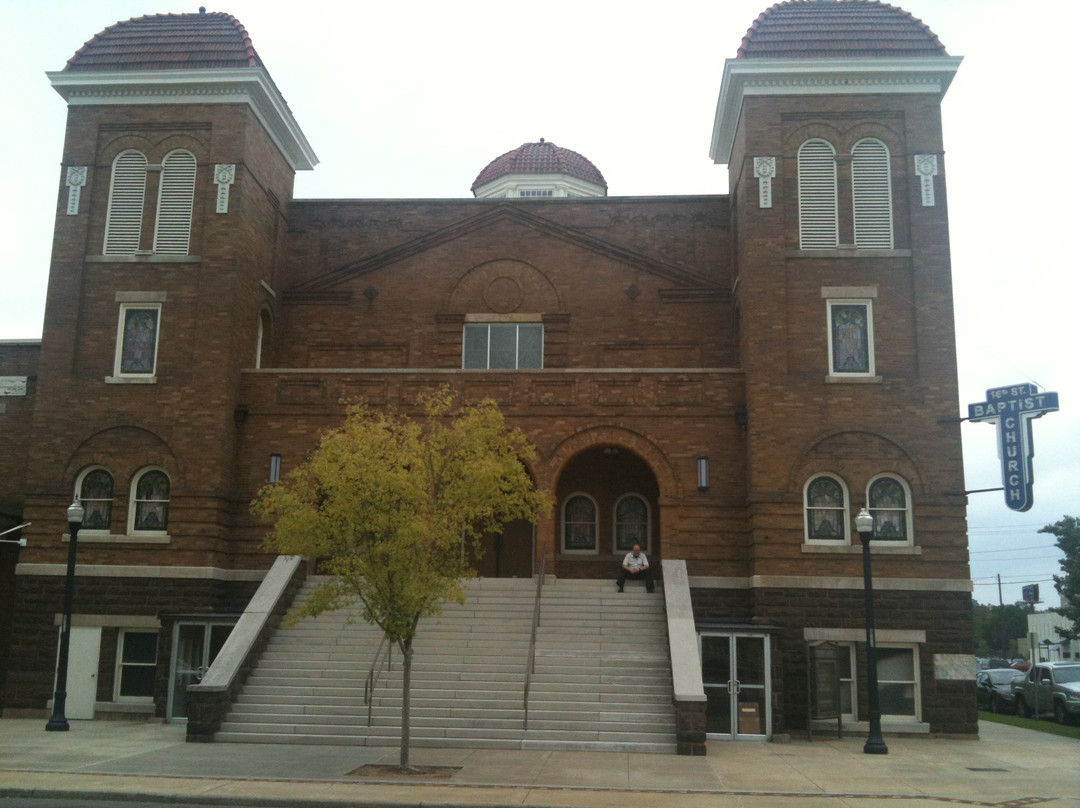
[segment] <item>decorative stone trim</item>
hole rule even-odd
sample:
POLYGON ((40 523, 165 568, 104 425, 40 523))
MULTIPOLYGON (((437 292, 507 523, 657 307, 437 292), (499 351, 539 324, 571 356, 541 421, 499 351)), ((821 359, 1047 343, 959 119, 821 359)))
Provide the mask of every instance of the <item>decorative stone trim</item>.
POLYGON ((66 173, 66 184, 69 190, 68 196, 67 215, 77 215, 79 211, 79 206, 81 195, 81 189, 86 183, 88 170, 87 166, 69 166, 66 173))
POLYGON ((772 179, 776 174, 776 157, 754 157, 754 176, 759 179, 759 207, 763 209, 772 207, 772 179))
POLYGON ((922 206, 935 206, 935 194, 933 177, 938 175, 938 165, 937 154, 914 155, 915 173, 920 179, 922 206))
POLYGON ((214 182, 218 187, 216 198, 216 213, 223 214, 228 212, 230 186, 235 183, 236 168, 235 164, 215 164, 214 182))

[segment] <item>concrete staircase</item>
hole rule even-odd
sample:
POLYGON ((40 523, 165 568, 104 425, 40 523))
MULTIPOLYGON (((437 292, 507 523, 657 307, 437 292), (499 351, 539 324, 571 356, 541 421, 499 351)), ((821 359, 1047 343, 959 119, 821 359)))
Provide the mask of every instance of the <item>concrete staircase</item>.
MULTIPOLYGON (((613 581, 549 581, 544 585, 536 654, 536 671, 531 680, 527 727, 523 701, 536 581, 517 579, 478 579, 467 583, 467 604, 447 604, 441 615, 423 621, 415 643, 411 699, 411 737, 413 747, 572 749, 675 752, 675 724, 662 597, 631 583, 624 594, 617 593, 613 581)), ((382 674, 374 693, 369 726, 363 687, 382 633, 358 618, 358 611, 326 613, 277 632, 267 646, 217 737, 217 741, 396 746, 400 738, 401 680, 400 656, 395 648, 390 669, 382 674)), ((297 598, 306 597, 320 578, 307 583, 297 598)))

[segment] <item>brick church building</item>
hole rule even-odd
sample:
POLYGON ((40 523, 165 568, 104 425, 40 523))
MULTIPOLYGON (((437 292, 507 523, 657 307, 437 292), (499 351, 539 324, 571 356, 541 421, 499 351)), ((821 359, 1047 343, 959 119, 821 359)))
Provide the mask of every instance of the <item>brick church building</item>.
POLYGON ((640 542, 660 575, 683 562, 699 644, 709 737, 768 737, 807 728, 814 655, 826 647, 838 679, 837 710, 854 727, 867 720, 861 545, 852 519, 864 505, 874 518, 873 557, 881 702, 886 731, 975 734, 971 601, 959 424, 956 360, 940 103, 959 65, 928 27, 901 9, 872 0, 790 1, 763 11, 723 69, 709 155, 728 170, 728 195, 649 197, 609 196, 601 159, 545 141, 525 144, 478 168, 471 197, 446 200, 294 199, 294 172, 315 168, 316 156, 240 22, 226 13, 156 15, 116 23, 91 39, 49 79, 68 106, 43 336, 40 343, 1 343, 0 529, 26 522, 26 548, 0 545, 0 681, 4 716, 48 715, 68 545, 66 509, 76 496, 86 511, 79 537, 71 665, 95 681, 89 713, 184 718, 170 707, 179 626, 200 624, 209 648, 219 646, 275 559, 261 547, 266 530, 247 510, 257 489, 304 460, 322 431, 341 422, 349 398, 411 411, 419 393, 447 384, 467 399, 492 398, 539 449, 530 474, 557 504, 540 524, 510 524, 476 563, 480 576, 531 578, 540 566, 558 578, 613 579, 623 553, 640 542), (723 668, 737 658, 760 670, 759 725, 741 728, 723 668))

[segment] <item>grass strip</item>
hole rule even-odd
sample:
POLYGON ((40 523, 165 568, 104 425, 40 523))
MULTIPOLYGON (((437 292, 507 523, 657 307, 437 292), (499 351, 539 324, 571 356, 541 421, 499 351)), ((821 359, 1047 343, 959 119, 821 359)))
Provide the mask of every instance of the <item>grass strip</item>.
POLYGON ((1080 726, 1061 725, 1051 721, 1033 719, 1012 715, 992 713, 980 710, 978 714, 979 721, 984 721, 1010 725, 1017 727, 1080 740, 1080 726))

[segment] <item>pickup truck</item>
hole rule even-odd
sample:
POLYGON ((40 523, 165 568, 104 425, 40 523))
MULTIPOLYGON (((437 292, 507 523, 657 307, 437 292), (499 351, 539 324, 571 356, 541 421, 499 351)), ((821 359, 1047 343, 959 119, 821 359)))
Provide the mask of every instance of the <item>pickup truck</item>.
POLYGON ((1038 663, 1031 667, 1024 678, 1011 684, 1018 715, 1038 718, 1040 714, 1051 712, 1058 723, 1064 723, 1071 718, 1080 718, 1080 662, 1061 661, 1038 663))

